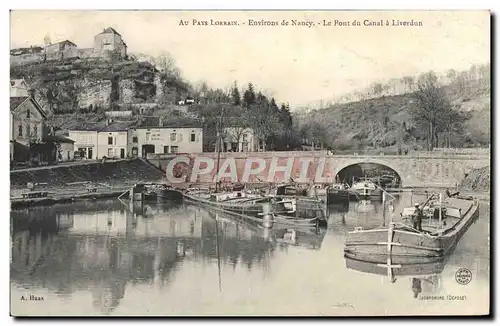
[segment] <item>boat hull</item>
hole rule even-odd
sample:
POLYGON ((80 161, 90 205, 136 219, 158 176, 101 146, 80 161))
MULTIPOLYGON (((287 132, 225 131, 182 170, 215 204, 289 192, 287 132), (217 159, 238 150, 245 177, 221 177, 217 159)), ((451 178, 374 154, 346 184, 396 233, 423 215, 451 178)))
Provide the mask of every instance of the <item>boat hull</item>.
POLYGON ((327 193, 327 203, 330 204, 340 203, 347 202, 349 201, 351 196, 355 197, 347 190, 331 189, 329 189, 327 193))
POLYGON ((265 198, 256 198, 251 201, 244 203, 231 203, 215 202, 208 199, 200 198, 196 196, 185 194, 185 198, 194 203, 200 204, 202 205, 220 209, 225 211, 251 216, 255 218, 262 219, 264 211, 264 204, 269 203, 269 199, 265 198))
POLYGON ((388 268, 391 268, 391 276, 423 276, 439 274, 443 271, 445 264, 445 260, 435 261, 423 261, 419 263, 411 263, 404 261, 397 262, 393 260, 376 263, 348 258, 346 257, 345 261, 347 269, 350 269, 365 273, 381 275, 388 275, 388 268))
POLYGON ((419 264, 438 263, 443 261, 445 257, 441 256, 424 257, 418 256, 400 256, 394 255, 388 256, 386 253, 382 254, 376 254, 360 252, 354 253, 350 251, 344 250, 344 257, 347 259, 362 261, 373 264, 384 264, 387 262, 387 258, 390 257, 392 264, 419 264))

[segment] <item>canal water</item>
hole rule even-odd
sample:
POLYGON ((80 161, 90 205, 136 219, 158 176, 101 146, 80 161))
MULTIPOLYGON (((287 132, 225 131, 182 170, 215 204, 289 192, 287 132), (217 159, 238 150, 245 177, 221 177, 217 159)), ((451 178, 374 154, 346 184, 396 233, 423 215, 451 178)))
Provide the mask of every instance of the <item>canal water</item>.
MULTIPOLYGON (((278 227, 270 230, 183 203, 169 202, 130 206, 117 200, 107 200, 11 211, 11 311, 13 315, 133 315, 160 316, 185 315, 389 315, 483 314, 489 311, 489 205, 482 202, 480 219, 471 226, 445 264, 432 265, 428 268, 415 267, 414 275, 397 275, 392 281, 382 267, 346 260, 342 254, 346 233, 357 226, 370 227, 386 223, 391 216, 389 210, 384 220, 381 202, 351 202, 349 206, 330 207, 327 227, 320 230, 303 230, 278 227), (473 278, 467 285, 458 284, 454 275, 461 267, 470 270, 473 278)), ((406 194, 393 203, 395 215, 404 206, 417 199, 406 194)))

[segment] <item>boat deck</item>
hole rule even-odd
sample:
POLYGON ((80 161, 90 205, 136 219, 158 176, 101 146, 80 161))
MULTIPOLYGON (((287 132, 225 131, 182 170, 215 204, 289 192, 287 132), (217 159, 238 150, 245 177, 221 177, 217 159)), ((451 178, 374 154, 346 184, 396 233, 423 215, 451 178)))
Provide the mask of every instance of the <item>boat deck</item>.
MULTIPOLYGON (((443 203, 443 207, 452 208, 461 212, 457 215, 449 214, 442 214, 441 224, 439 219, 433 217, 429 218, 424 218, 422 222, 422 228, 425 233, 433 234, 437 232, 443 233, 450 229, 454 228, 457 223, 463 218, 473 205, 473 201, 468 201, 452 198, 447 198, 443 203)), ((407 224, 410 225, 411 221, 407 220, 407 224)))

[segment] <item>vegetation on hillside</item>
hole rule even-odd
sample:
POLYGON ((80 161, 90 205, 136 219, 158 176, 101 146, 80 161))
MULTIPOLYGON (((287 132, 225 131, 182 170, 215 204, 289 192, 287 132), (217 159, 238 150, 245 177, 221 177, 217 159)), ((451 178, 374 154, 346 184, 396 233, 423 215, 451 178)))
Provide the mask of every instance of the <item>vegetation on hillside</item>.
POLYGON ((489 65, 473 66, 467 71, 462 72, 448 71, 448 79, 444 80, 431 71, 414 78, 405 77, 408 93, 373 97, 386 88, 380 83, 375 83, 371 93, 367 93, 358 101, 346 103, 330 104, 326 107, 317 110, 299 111, 293 115, 297 130, 311 142, 339 150, 390 147, 404 149, 431 149, 435 147, 462 147, 485 146, 490 143, 490 78, 489 65))
POLYGON ((490 144, 490 65, 474 65, 466 71, 449 70, 445 75, 439 76, 431 71, 418 76, 405 76, 399 79, 394 78, 386 82, 374 82, 369 89, 348 94, 335 103, 330 103, 316 110, 291 109, 284 98, 279 105, 275 99, 264 94, 252 83, 241 89, 235 82, 224 89, 211 87, 205 82, 194 85, 184 79, 173 58, 166 52, 156 57, 135 53, 125 60, 106 61, 91 59, 75 59, 11 67, 11 78, 24 78, 32 85, 35 97, 48 107, 51 114, 51 123, 57 128, 65 128, 72 124, 104 123, 104 112, 110 110, 133 110, 135 114, 131 122, 138 124, 144 120, 141 116, 161 117, 170 122, 195 123, 203 125, 205 132, 206 150, 214 150, 218 131, 232 126, 231 137, 238 142, 246 128, 252 128, 262 141, 261 147, 270 150, 283 150, 296 149, 303 145, 336 150, 353 150, 377 148, 391 148, 401 151, 439 147, 463 147, 484 146, 490 144), (111 103, 106 106, 79 107, 77 97, 86 90, 84 81, 112 81, 111 103), (147 104, 151 111, 140 112, 129 103, 121 103, 117 85, 119 79, 131 79, 135 84, 134 104, 147 104), (187 98, 195 99, 195 104, 179 107, 176 102, 187 98), (159 90, 154 82, 155 77, 161 80, 159 90))

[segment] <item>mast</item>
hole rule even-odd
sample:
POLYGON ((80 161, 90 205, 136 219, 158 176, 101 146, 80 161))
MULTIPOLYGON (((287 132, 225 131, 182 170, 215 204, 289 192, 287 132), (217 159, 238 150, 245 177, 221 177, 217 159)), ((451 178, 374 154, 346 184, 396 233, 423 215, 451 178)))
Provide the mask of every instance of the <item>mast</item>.
POLYGON ((215 219, 216 237, 216 250, 217 258, 218 272, 219 290, 221 293, 221 269, 220 254, 218 230, 218 221, 217 216, 219 215, 215 215, 215 219))
POLYGON ((221 114, 219 118, 218 129, 217 138, 218 136, 217 143, 217 152, 218 150, 217 157, 217 165, 216 176, 215 191, 216 193, 218 189, 218 185, 220 181, 219 178, 220 158, 222 142, 222 125, 224 112, 224 108, 222 108, 221 114))

